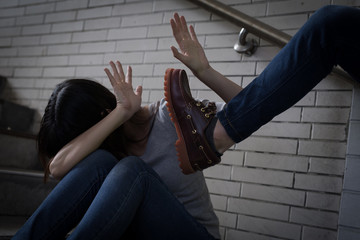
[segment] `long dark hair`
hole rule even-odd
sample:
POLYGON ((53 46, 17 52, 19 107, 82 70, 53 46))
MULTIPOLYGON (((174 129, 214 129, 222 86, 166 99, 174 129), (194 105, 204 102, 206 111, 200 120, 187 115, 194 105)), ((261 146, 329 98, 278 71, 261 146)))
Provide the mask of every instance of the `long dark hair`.
MULTIPOLYGON (((40 130, 37 139, 37 144, 40 161, 42 162, 45 172, 44 180, 46 180, 49 174, 49 160, 56 155, 58 151, 73 139, 94 125, 102 119, 112 110, 116 107, 116 97, 106 87, 92 80, 80 79, 70 79, 58 84, 52 94, 45 109, 45 112, 41 121, 40 130)), ((124 136, 122 127, 119 127, 104 141, 100 148, 106 149, 119 159, 127 155, 124 136)))

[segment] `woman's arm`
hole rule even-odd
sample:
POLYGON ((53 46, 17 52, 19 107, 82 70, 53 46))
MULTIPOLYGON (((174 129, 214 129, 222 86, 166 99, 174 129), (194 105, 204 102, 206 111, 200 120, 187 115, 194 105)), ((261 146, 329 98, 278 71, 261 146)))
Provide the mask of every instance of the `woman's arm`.
POLYGON ((134 93, 132 83, 132 71, 129 66, 126 79, 120 62, 116 62, 116 66, 113 62, 110 62, 111 67, 114 73, 113 76, 107 68, 105 70, 114 89, 117 100, 117 105, 115 109, 109 113, 106 117, 89 129, 74 139, 62 148, 55 156, 50 163, 49 168, 51 175, 59 180, 64 176, 79 162, 89 154, 98 148, 107 137, 116 129, 131 117, 136 112, 140 109, 142 89, 139 85, 134 93))
POLYGON ((193 26, 188 27, 185 19, 182 15, 181 17, 175 12, 174 17, 170 22, 173 32, 174 37, 178 44, 181 52, 180 52, 173 46, 171 47, 174 57, 178 59, 188 67, 198 79, 219 95, 225 102, 229 101, 242 90, 242 87, 233 82, 212 68, 209 63, 204 51, 196 36, 193 26))

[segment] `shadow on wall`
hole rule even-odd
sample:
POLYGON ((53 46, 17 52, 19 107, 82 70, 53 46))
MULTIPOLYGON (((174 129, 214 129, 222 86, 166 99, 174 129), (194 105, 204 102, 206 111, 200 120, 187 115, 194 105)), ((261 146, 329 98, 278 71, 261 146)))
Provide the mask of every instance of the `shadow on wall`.
POLYGON ((35 113, 35 110, 28 107, 24 106, 8 101, 3 98, 3 94, 7 81, 6 77, 0 75, 0 129, 3 131, 7 131, 23 133, 32 133, 33 126, 35 113))

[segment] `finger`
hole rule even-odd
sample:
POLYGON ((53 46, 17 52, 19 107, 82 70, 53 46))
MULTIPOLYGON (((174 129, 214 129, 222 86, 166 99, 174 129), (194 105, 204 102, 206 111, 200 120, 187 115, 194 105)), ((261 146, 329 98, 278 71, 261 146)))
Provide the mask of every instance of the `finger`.
POLYGON ((132 84, 132 70, 131 66, 128 66, 127 69, 126 82, 130 84, 131 86, 132 84))
POLYGON ((118 80, 122 81, 125 81, 125 75, 123 70, 122 65, 118 60, 116 63, 119 73, 120 79, 118 80))
POLYGON ((116 82, 113 76, 108 68, 105 68, 104 70, 108 77, 112 86, 114 87, 114 85, 116 82))
POLYGON ((117 81, 119 78, 120 80, 120 77, 118 71, 114 62, 112 61, 110 61, 110 65, 113 71, 114 80, 117 81))
POLYGON ((135 89, 135 93, 137 96, 141 96, 142 94, 142 86, 137 86, 136 91, 135 89))
POLYGON ((183 35, 183 38, 186 39, 190 39, 190 34, 188 29, 186 20, 184 16, 181 16, 180 19, 180 24, 183 35))
POLYGON ((173 46, 171 46, 171 51, 172 49, 173 56, 181 62, 184 62, 184 56, 173 46))
POLYGON ((199 42, 196 34, 193 26, 191 24, 189 28, 190 28, 190 30, 191 38, 197 42, 199 42))
MULTIPOLYGON (((171 19, 170 22, 174 38, 175 38, 176 42, 180 45, 181 41, 183 38, 176 19, 179 19, 179 17, 176 12, 176 14, 174 14, 174 19, 171 19)), ((179 20, 178 21, 179 23, 179 20)))

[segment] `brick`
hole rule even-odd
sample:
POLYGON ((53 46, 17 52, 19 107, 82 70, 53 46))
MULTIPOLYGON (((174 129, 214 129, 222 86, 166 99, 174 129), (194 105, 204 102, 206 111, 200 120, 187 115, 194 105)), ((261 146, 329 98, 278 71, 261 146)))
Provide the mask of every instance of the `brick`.
POLYGON ((34 47, 21 47, 17 48, 18 52, 19 52, 19 56, 39 56, 44 55, 44 54, 46 51, 46 47, 42 46, 36 47, 32 46, 34 47))
POLYGON ((248 138, 237 144, 235 149, 246 151, 256 151, 267 152, 276 153, 295 154, 297 150, 298 141, 296 140, 287 139, 273 138, 273 139, 257 137, 248 137, 248 138))
POLYGON ((29 5, 33 4, 42 3, 49 2, 46 0, 18 0, 19 5, 29 5))
MULTIPOLYGON (((355 121, 360 120, 360 87, 354 87, 353 92, 353 97, 351 107, 350 119, 351 121, 355 121)), ((350 121, 350 125, 352 125, 351 123, 350 121)))
POLYGON ((0 15, 2 18, 6 17, 10 17, 23 16, 25 11, 25 8, 21 7, 17 8, 10 8, 0 9, 0 15))
POLYGON ((224 164, 237 165, 242 166, 244 161, 244 153, 239 151, 234 151, 228 150, 223 154, 221 163, 224 164))
POLYGON ((299 29, 307 20, 307 14, 298 14, 296 15, 290 15, 269 17, 259 18, 259 20, 271 26, 280 30, 293 29, 299 29))
POLYGON ((219 220, 220 226, 229 227, 235 228, 236 224, 237 216, 238 215, 230 213, 226 212, 219 211, 215 211, 216 214, 219 220))
POLYGON ((14 37, 12 43, 13 46, 28 46, 39 45, 40 41, 40 37, 38 36, 27 36, 25 37, 14 37))
POLYGON ((54 34, 41 36, 41 41, 40 39, 41 44, 48 44, 65 43, 70 43, 71 39, 71 33, 67 33, 65 34, 54 34))
POLYGON ((69 65, 98 65, 103 64, 103 58, 104 58, 102 54, 97 54, 95 55, 81 55, 69 56, 69 65))
POLYGON ((318 84, 314 89, 315 90, 338 90, 336 91, 343 90, 351 90, 353 89, 353 85, 349 82, 334 74, 331 74, 329 75, 321 81, 318 84))
POLYGON ((270 219, 282 220, 287 221, 287 220, 289 216, 289 207, 287 206, 272 203, 260 202, 252 200, 243 199, 235 198, 229 198, 228 209, 228 211, 242 214, 247 215, 262 217, 270 219))
POLYGON ((299 148, 298 153, 302 155, 312 156, 327 157, 333 157, 344 158, 346 153, 346 143, 342 142, 319 141, 312 140, 310 141, 304 140, 300 140, 299 143, 299 148))
POLYGON ((162 11, 169 10, 173 11, 177 9, 181 9, 192 8, 194 7, 194 5, 188 2, 177 1, 173 0, 163 0, 161 1, 156 1, 154 4, 154 11, 162 11))
POLYGON ((305 202, 305 192, 303 191, 295 190, 291 189, 260 185, 243 183, 241 190, 241 197, 260 200, 291 205, 300 206, 304 206, 305 202))
POLYGON ((231 33, 235 34, 239 34, 239 30, 238 27, 237 27, 232 24, 228 22, 220 21, 216 21, 218 22, 201 22, 196 24, 195 27, 195 31, 198 35, 209 34, 227 34, 231 33))
POLYGON ((235 62, 231 62, 229 63, 216 63, 212 64, 214 69, 221 69, 221 73, 224 75, 250 75, 254 74, 255 68, 255 63, 251 62, 239 62, 241 63, 235 62))
POLYGON ((63 32, 71 32, 80 31, 83 29, 83 25, 84 25, 83 21, 78 21, 76 22, 57 23, 54 23, 52 26, 52 32, 56 33, 63 32))
POLYGON ((18 6, 18 1, 0 1, 0 8, 3 8, 14 7, 18 6))
POLYGON ((302 121, 305 122, 309 122, 328 123, 346 123, 349 117, 350 110, 347 108, 322 108, 319 107, 315 108, 304 108, 303 112, 302 121))
POLYGON ((172 32, 171 28, 169 24, 165 25, 150 25, 148 28, 148 33, 147 37, 150 38, 167 37, 168 37, 172 36, 172 32))
POLYGON ((44 69, 43 77, 73 77, 75 72, 75 68, 73 67, 49 67, 44 69))
POLYGON ((198 93, 197 98, 200 99, 205 99, 216 102, 222 102, 223 100, 216 94, 212 91, 208 90, 199 90, 198 93))
POLYGON ((176 62, 177 60, 173 57, 171 52, 169 51, 158 51, 156 52, 146 52, 144 56, 144 62, 147 63, 161 63, 176 62))
POLYGON ((72 38, 72 42, 84 42, 101 41, 105 41, 107 37, 107 30, 100 30, 96 31, 78 32, 73 33, 72 38))
MULTIPOLYGON (((140 77, 145 77, 152 76, 153 69, 153 65, 151 64, 143 64, 139 65, 132 65, 133 72, 133 76, 140 77)), ((163 95, 163 90, 162 92, 162 97, 163 95)))
POLYGON ((80 45, 78 44, 66 44, 64 45, 59 45, 49 46, 47 52, 48 55, 56 55, 71 54, 75 54, 79 52, 80 45))
POLYGON ((120 26, 121 18, 119 17, 112 17, 110 18, 89 19, 87 21, 86 19, 84 29, 87 30, 104 29, 104 25, 105 27, 111 30, 111 28, 119 28, 120 26))
POLYGON ((257 4, 253 3, 254 4, 244 4, 237 6, 233 7, 233 8, 246 14, 252 17, 262 17, 266 15, 267 13, 267 4, 265 3, 261 3, 257 4))
POLYGON ((0 48, 0 56, 5 57, 16 56, 16 55, 18 51, 18 49, 16 48, 0 48))
POLYGON ((109 53, 111 54, 105 54, 104 59, 104 63, 107 64, 112 60, 117 60, 117 59, 121 61, 121 63, 126 64, 143 63, 143 53, 141 52, 120 52, 115 54, 109 53))
POLYGON ((114 5, 122 3, 124 3, 124 0, 90 0, 89 5, 89 7, 99 6, 108 5, 114 5))
MULTIPOLYGON (((227 232, 225 240, 236 240, 240 239, 253 240, 269 240, 269 237, 267 236, 262 235, 249 232, 240 231, 228 228, 226 232, 227 232)), ((275 240, 275 238, 271 238, 273 239, 275 240)))
POLYGON ((45 15, 45 23, 53 23, 62 22, 71 21, 75 20, 76 15, 76 11, 69 11, 67 12, 53 13, 49 13, 45 15))
POLYGON ((56 2, 56 11, 71 10, 79 9, 83 8, 87 8, 88 4, 88 0, 66 0, 68 1, 56 2))
POLYGON ((333 229, 337 229, 338 218, 338 214, 337 213, 321 211, 308 209, 293 207, 291 208, 290 217, 290 221, 294 223, 305 224, 307 225, 321 227, 333 229))
POLYGON ((39 95, 39 90, 37 89, 17 89, 16 92, 16 97, 20 99, 37 99, 39 95))
POLYGON ((164 80, 158 77, 152 77, 154 78, 145 77, 143 83, 143 88, 148 89, 155 89, 162 90, 164 86, 164 80))
POLYGON ((112 7, 110 6, 106 6, 108 7, 100 7, 88 9, 83 10, 79 10, 77 15, 77 19, 85 19, 102 17, 111 16, 112 11, 112 7))
POLYGON ((307 94, 294 105, 295 106, 314 106, 315 104, 315 92, 312 91, 307 94))
POLYGON ((231 47, 231 49, 238 40, 238 36, 234 34, 223 34, 221 35, 212 35, 206 36, 205 47, 206 49, 210 48, 227 47, 231 47))
POLYGON ((16 68, 14 74, 15 77, 41 77, 42 73, 42 68, 36 68, 32 67, 34 68, 16 68))
POLYGON ((300 13, 312 11, 315 11, 325 5, 328 4, 326 1, 320 1, 304 0, 298 1, 300 0, 291 0, 293 1, 277 2, 269 2, 267 11, 268 15, 275 15, 295 13, 300 13))
POLYGON ((227 197, 218 195, 215 195, 211 194, 210 196, 212 204, 213 204, 214 209, 219 210, 221 210, 225 211, 227 207, 227 197))
POLYGON ((114 42, 102 42, 98 43, 85 43, 80 45, 80 53, 98 53, 113 52, 115 51, 115 47, 116 43, 114 42))
MULTIPOLYGON (((204 9, 203 9, 199 8, 201 9, 180 10, 176 12, 181 16, 184 16, 186 19, 187 23, 189 23, 201 21, 209 21, 210 19, 210 13, 204 9)), ((164 23, 169 23, 171 18, 173 18, 174 14, 173 12, 164 12, 164 23)))
POLYGON ((342 189, 342 179, 341 177, 337 177, 327 176, 317 175, 303 174, 295 173, 295 183, 294 187, 297 189, 303 189, 308 190, 321 191, 335 193, 340 193, 342 189))
POLYGON ((25 10, 25 13, 28 15, 42 13, 46 13, 53 12, 55 8, 55 3, 45 3, 47 4, 42 4, 31 6, 27 6, 25 10))
POLYGON ((44 24, 40 25, 28 26, 23 27, 22 34, 25 35, 31 35, 42 34, 46 34, 50 33, 50 29, 51 25, 49 24, 44 24))
POLYGON ((308 168, 308 157, 296 156, 291 155, 267 154, 261 153, 247 152, 245 158, 244 166, 255 167, 266 168, 282 170, 302 172, 307 172, 308 168))
POLYGON ((155 90, 150 90, 150 94, 149 99, 150 102, 154 102, 158 101, 163 98, 164 94, 163 96, 163 91, 155 90))
POLYGON ((288 239, 299 240, 301 232, 301 226, 289 223, 271 220, 264 219, 253 217, 242 215, 238 215, 238 221, 237 228, 240 229, 251 232, 259 233, 273 236, 288 239))
POLYGON ((35 79, 25 78, 15 78, 13 79, 9 79, 9 84, 10 84, 12 88, 18 88, 29 89, 34 88, 35 84, 35 79))
POLYGON ((136 40, 126 40, 118 41, 116 44, 116 51, 144 51, 155 50, 157 45, 157 40, 155 39, 143 39, 139 40, 135 39, 136 40))
POLYGON ((104 68, 104 66, 100 65, 102 66, 82 66, 76 67, 75 76, 79 77, 92 78, 101 77, 105 75, 104 68))
POLYGON ((345 161, 343 160, 334 159, 322 158, 317 158, 313 157, 311 158, 310 159, 310 165, 309 172, 318 173, 329 174, 333 174, 343 176, 344 172, 345 165, 345 161))
POLYGON ((40 66, 56 66, 67 65, 68 61, 68 57, 66 56, 55 56, 51 57, 52 56, 48 57, 39 57, 36 62, 37 65, 40 66))
POLYGON ((264 184, 273 185, 277 186, 292 187, 293 183, 293 173, 287 172, 268 170, 258 169, 239 167, 233 167, 233 171, 232 180, 240 181, 244 182, 264 184))
POLYGON ((339 212, 340 202, 340 196, 338 195, 328 194, 322 193, 308 192, 307 194, 306 203, 306 207, 320 209, 339 212))
POLYGON ((210 193, 223 195, 230 196, 239 196, 240 194, 240 183, 228 181, 212 179, 206 179, 206 182, 210 193))
POLYGON ((351 106, 352 96, 352 92, 350 91, 337 91, 335 92, 317 92, 317 98, 316 105, 319 106, 339 106, 337 107, 351 106))
POLYGON ((241 60, 241 55, 236 52, 232 49, 207 49, 206 51, 206 55, 208 59, 210 62, 221 61, 237 61, 237 62, 241 60))
POLYGON ((210 178, 222 179, 226 180, 230 180, 231 174, 231 166, 220 165, 216 165, 216 166, 209 168, 208 168, 203 171, 205 177, 210 178))
POLYGON ((16 20, 16 25, 30 25, 43 23, 44 16, 41 13, 40 15, 22 16, 17 17, 16 20))
MULTIPOLYGON (((323 229, 311 227, 304 226, 303 229, 303 235, 302 239, 305 240, 309 239, 324 240, 337 240, 337 232, 332 230, 323 229)), ((340 238, 338 239, 340 240, 340 238)))
POLYGON ((302 109, 297 107, 293 107, 288 109, 287 110, 280 114, 275 117, 274 117, 273 121, 277 121, 294 122, 300 122, 302 109))
POLYGON ((147 28, 145 27, 133 27, 131 28, 126 28, 114 29, 110 29, 108 35, 107 39, 111 40, 124 39, 144 38, 145 38, 147 33, 147 28))
POLYGON ((30 66, 28 67, 34 66, 34 63, 36 63, 36 58, 34 57, 19 57, 15 58, 10 58, 9 61, 9 65, 14 66, 30 66))
POLYGON ((151 1, 146 1, 148 2, 131 3, 116 5, 114 6, 113 10, 112 15, 133 15, 141 13, 148 13, 153 12, 153 2, 151 1))
POLYGON ((345 125, 338 125, 322 124, 314 124, 312 130, 312 138, 314 139, 341 140, 339 141, 346 140, 346 132, 347 130, 345 125))
POLYGON ((264 125, 252 135, 257 136, 267 136, 278 137, 299 138, 308 138, 310 137, 311 125, 309 124, 293 123, 283 123, 285 122, 279 123, 271 122, 264 125))
POLYGON ((2 20, 0 22, 0 27, 7 27, 14 26, 15 24, 16 18, 14 17, 10 18, 2 18, 2 20))
POLYGON ((158 14, 153 13, 151 14, 142 15, 126 16, 122 18, 121 26, 126 27, 140 26, 144 26, 160 24, 162 23, 163 15, 162 13, 156 13, 158 14))
POLYGON ((7 28, 2 28, 0 29, 1 33, 1 35, 0 36, 3 37, 15 36, 20 35, 21 28, 19 27, 9 27, 7 28))

